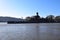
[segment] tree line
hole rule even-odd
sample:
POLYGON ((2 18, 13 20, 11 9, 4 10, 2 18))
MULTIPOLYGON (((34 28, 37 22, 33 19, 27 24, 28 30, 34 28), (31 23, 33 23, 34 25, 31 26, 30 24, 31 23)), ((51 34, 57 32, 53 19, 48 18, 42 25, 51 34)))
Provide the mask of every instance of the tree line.
POLYGON ((60 23, 60 16, 49 15, 44 18, 45 17, 40 17, 38 13, 38 11, 35 16, 27 17, 24 19, 23 20, 25 21, 8 21, 8 23, 60 23))
POLYGON ((39 23, 60 23, 60 16, 49 15, 44 18, 45 17, 41 17, 38 15, 38 11, 35 16, 29 17, 27 17, 25 18, 26 22, 30 22, 34 23, 32 22, 39 23))

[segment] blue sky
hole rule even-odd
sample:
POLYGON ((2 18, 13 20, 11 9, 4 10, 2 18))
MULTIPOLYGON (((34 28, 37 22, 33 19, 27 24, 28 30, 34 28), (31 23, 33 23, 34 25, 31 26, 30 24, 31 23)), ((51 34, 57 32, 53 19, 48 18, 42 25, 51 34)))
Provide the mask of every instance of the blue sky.
POLYGON ((0 0, 0 16, 8 16, 20 18, 23 17, 25 18, 27 16, 31 16, 35 15, 36 12, 39 12, 39 15, 42 17, 46 17, 48 15, 56 15, 54 16, 60 15, 60 0, 0 0))

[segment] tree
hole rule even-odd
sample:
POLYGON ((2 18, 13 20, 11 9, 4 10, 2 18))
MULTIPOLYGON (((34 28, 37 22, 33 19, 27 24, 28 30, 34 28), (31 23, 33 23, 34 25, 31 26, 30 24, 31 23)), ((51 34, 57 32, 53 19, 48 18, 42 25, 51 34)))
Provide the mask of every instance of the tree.
POLYGON ((27 21, 31 20, 31 17, 26 17, 26 19, 27 21))
POLYGON ((56 16, 55 19, 56 22, 60 22, 60 16, 56 16))
POLYGON ((54 17, 55 19, 54 15, 48 15, 46 18, 47 22, 54 22, 54 17))

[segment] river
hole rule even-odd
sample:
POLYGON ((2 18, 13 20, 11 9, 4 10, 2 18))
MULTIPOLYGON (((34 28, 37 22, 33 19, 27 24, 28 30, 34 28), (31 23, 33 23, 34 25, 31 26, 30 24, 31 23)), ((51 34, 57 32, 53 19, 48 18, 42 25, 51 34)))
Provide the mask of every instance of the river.
POLYGON ((25 24, 0 24, 0 40, 60 40, 60 23, 27 23, 25 24))

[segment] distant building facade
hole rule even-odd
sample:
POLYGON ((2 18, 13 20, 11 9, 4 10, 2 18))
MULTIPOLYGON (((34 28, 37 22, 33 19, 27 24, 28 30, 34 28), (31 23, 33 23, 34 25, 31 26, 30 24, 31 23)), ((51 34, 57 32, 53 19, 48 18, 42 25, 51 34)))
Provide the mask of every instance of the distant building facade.
POLYGON ((27 21, 32 22, 39 22, 40 21, 40 17, 37 11, 36 14, 37 15, 30 17, 26 17, 27 21))

